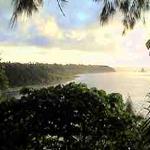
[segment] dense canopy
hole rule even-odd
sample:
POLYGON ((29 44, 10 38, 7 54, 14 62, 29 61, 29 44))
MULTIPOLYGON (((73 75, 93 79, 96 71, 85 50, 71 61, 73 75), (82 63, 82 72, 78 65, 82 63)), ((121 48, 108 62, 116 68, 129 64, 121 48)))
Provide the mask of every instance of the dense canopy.
POLYGON ((129 105, 125 105, 121 95, 117 93, 107 94, 105 91, 94 88, 89 89, 86 85, 71 83, 66 85, 59 85, 55 87, 44 88, 40 90, 27 89, 25 88, 21 90, 22 97, 20 99, 7 101, 0 103, 0 140, 1 142, 0 149, 5 150, 42 150, 46 149, 59 150, 69 149, 76 150, 117 150, 121 149, 128 150, 141 150, 141 145, 143 149, 146 149, 142 146, 140 128, 142 122, 141 118, 137 116, 131 111, 129 111, 129 105))

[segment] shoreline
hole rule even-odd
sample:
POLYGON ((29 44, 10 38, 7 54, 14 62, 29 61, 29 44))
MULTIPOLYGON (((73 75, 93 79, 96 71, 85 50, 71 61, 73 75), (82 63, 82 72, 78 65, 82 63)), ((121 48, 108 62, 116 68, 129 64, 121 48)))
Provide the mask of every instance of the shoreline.
POLYGON ((46 88, 51 86, 55 86, 60 84, 64 84, 75 79, 77 76, 75 75, 73 76, 71 76, 67 78, 57 81, 53 81, 53 82, 46 84, 41 84, 27 85, 15 87, 11 87, 6 90, 2 92, 2 96, 3 94, 7 97, 12 97, 10 98, 15 97, 15 98, 21 95, 19 93, 20 91, 23 87, 37 89, 46 88))
POLYGON ((115 71, 109 72, 105 71, 107 72, 98 72, 86 73, 78 74, 70 75, 66 77, 65 75, 64 78, 64 79, 57 81, 53 81, 47 84, 39 84, 25 85, 13 87, 11 87, 1 93, 7 96, 5 97, 15 97, 15 98, 20 96, 19 92, 23 87, 37 89, 46 88, 51 86, 55 86, 61 84, 66 84, 70 82, 74 82, 72 81, 84 74, 88 74, 103 73, 108 73, 117 72, 115 71))

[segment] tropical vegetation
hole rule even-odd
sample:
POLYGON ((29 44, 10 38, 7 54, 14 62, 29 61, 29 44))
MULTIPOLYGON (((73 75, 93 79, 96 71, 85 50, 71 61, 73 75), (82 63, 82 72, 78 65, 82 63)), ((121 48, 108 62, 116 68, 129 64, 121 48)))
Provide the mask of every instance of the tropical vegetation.
MULTIPOLYGON (((4 90, 8 88, 8 80, 6 74, 5 74, 5 70, 4 67, 0 61, 0 92, 1 90, 4 90)), ((0 60, 1 61, 1 60, 0 60)))
MULTIPOLYGON (((93 88, 89 89, 85 84, 81 84, 69 83, 71 84, 54 86, 48 88, 36 89, 29 89, 25 88, 21 90, 22 97, 18 99, 11 99, 0 103, 0 149, 5 150, 37 150, 51 149, 53 150, 58 149, 97 150, 150 150, 150 119, 145 119, 135 114, 130 103, 124 103, 121 95, 117 93, 108 94, 104 91, 93 88)), ((137 20, 142 18, 144 12, 150 10, 150 0, 93 0, 97 2, 102 2, 102 11, 100 15, 100 20, 102 24, 106 23, 110 17, 119 12, 123 14, 123 24, 125 28, 124 33, 128 29, 132 29, 137 21, 137 20)), ((13 26, 19 14, 24 14, 30 16, 34 11, 38 11, 44 0, 12 0, 14 8, 14 10, 11 21, 13 26)), ((9 74, 7 69, 3 70, 9 66, 0 67, 0 91, 6 88, 8 83, 6 75, 9 74)), ((35 79, 35 83, 40 82, 45 83, 45 79, 49 81, 49 72, 44 74, 40 71, 45 67, 33 67, 35 70, 35 74, 39 73, 35 79)), ((25 84, 34 83, 32 80, 28 81, 19 74, 16 79, 8 77, 11 86, 25 84), (21 78, 21 83, 18 82, 21 78)), ((31 71, 33 74, 32 66, 25 65, 24 69, 27 76, 31 78, 31 71)), ((65 15, 61 6, 61 2, 66 2, 66 0, 57 0, 60 9, 63 15, 65 15)), ((150 43, 149 40, 146 44, 147 48, 150 48, 150 43)), ((46 66, 46 70, 50 67, 46 66)), ((53 77, 57 77, 56 73, 53 77)))
POLYGON ((33 89, 23 88, 20 92, 23 96, 19 99, 12 99, 8 101, 4 101, 0 103, 0 142, 1 140, 0 149, 3 150, 45 150, 43 149, 62 150, 118 150, 122 149, 127 150, 141 150, 144 148, 142 135, 141 131, 141 127, 144 121, 142 117, 134 114, 129 108, 129 104, 124 103, 121 94, 115 93, 107 94, 105 91, 94 88, 89 88, 84 84, 70 83, 66 85, 51 86, 53 87, 38 89, 33 89))
MULTIPOLYGON (((102 6, 102 10, 100 14, 100 20, 102 24, 107 22, 110 17, 115 15, 118 12, 122 13, 123 19, 123 25, 124 25, 126 29, 132 29, 137 21, 138 20, 145 16, 143 14, 150 9, 150 1, 148 0, 131 0, 133 1, 127 0, 92 0, 98 3, 97 4, 102 6)), ((14 9, 11 22, 14 23, 18 17, 18 15, 25 14, 28 16, 32 15, 33 13, 38 11, 41 6, 43 5, 44 1, 45 0, 12 0, 12 3, 14 7, 14 9)), ((68 0, 56 0, 61 11, 64 16, 65 14, 63 11, 62 5, 60 4, 67 2, 71 1, 72 0, 66 1, 68 0)))
MULTIPOLYGON (((10 87, 24 86, 29 85, 36 85, 53 84, 57 82, 59 82, 63 80, 73 79, 74 76, 78 74, 85 73, 89 73, 108 72, 113 72, 116 71, 112 68, 108 66, 92 65, 87 65, 89 66, 83 65, 76 65, 70 64, 66 65, 56 64, 48 64, 34 63, 36 64, 30 63, 25 64, 17 63, 2 63, 5 73, 8 79, 10 87)), ((7 80, 1 80, 4 82, 7 80)))

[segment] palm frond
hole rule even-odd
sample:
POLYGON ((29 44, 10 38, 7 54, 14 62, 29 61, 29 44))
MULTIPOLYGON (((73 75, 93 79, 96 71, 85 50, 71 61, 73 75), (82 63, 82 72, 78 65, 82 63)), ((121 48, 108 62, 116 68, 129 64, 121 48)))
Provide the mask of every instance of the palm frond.
POLYGON ((102 11, 100 15, 100 22, 103 24, 108 22, 109 18, 115 14, 117 12, 121 12, 123 15, 123 24, 125 28, 125 30, 128 29, 132 29, 136 23, 137 21, 137 20, 141 19, 142 13, 150 9, 150 0, 95 0, 93 1, 99 2, 103 2, 103 6, 102 11))
POLYGON ((148 49, 150 49, 150 38, 146 43, 147 50, 148 49))
POLYGON ((33 14, 31 13, 38 11, 39 6, 41 6, 43 2, 43 0, 12 0, 12 5, 13 3, 14 9, 13 14, 11 20, 11 25, 13 26, 18 16, 19 15, 24 13, 25 15, 30 16, 33 14))
MULTIPOLYGON (((100 22, 103 24, 108 22, 109 18, 115 14, 118 11, 122 12, 122 13, 124 17, 123 22, 124 27, 125 25, 125 29, 132 29, 136 23, 137 20, 140 19, 143 12, 149 10, 150 8, 150 0, 94 0, 92 1, 99 2, 103 2, 99 4, 101 4, 103 3, 102 11, 100 15, 100 22)), ((23 13, 27 15, 28 16, 32 15, 33 12, 38 11, 40 5, 41 7, 44 1, 42 0, 12 0, 12 3, 14 7, 14 10, 11 21, 12 25, 14 24, 18 16, 19 15, 23 13)), ((65 15, 65 14, 62 8, 61 3, 62 2, 67 2, 67 0, 56 0, 60 10, 62 13, 64 17, 65 15)))
MULTIPOLYGON (((15 23, 19 15, 24 14, 27 16, 31 16, 33 13, 38 11, 40 6, 42 6, 44 1, 45 0, 12 0, 12 4, 14 8, 12 17, 11 18, 10 25, 13 26, 14 26, 15 23)), ((65 14, 62 8, 61 3, 62 2, 67 2, 67 0, 57 0, 57 3, 61 12, 62 12, 63 16, 65 16, 65 14)))

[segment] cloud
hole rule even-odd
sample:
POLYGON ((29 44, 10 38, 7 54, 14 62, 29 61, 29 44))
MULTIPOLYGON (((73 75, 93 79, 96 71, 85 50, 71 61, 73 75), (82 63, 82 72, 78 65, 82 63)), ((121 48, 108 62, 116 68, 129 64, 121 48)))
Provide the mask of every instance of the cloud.
POLYGON ((60 11, 55 0, 53 0, 48 4, 49 0, 45 0, 45 4, 42 10, 40 8, 40 12, 35 14, 30 18, 24 18, 20 17, 15 28, 11 29, 8 27, 9 23, 9 18, 12 12, 8 9, 9 3, 2 0, 0 3, 0 8, 4 7, 6 9, 0 9, 1 24, 0 25, 0 47, 3 51, 2 57, 7 61, 9 60, 25 62, 28 61, 36 61, 54 63, 54 62, 61 63, 78 63, 93 64, 124 65, 133 65, 140 64, 149 65, 150 63, 147 51, 145 47, 145 43, 149 36, 150 31, 149 27, 149 23, 144 26, 140 23, 138 23, 133 31, 131 31, 124 36, 122 34, 123 27, 121 23, 121 17, 119 16, 111 20, 109 24, 105 26, 100 26, 99 21, 99 13, 101 9, 101 5, 93 2, 92 0, 87 0, 79 1, 73 0, 66 4, 64 4, 63 9, 66 15, 66 17, 63 16, 60 11), (12 56, 14 55, 18 57, 14 59, 12 56))
POLYGON ((67 30, 63 28, 60 28, 53 16, 52 17, 40 18, 42 17, 38 16, 37 20, 33 20, 31 25, 27 28, 24 36, 24 39, 28 38, 27 39, 25 44, 28 45, 40 46, 45 47, 54 48, 58 47, 63 50, 70 50, 75 49, 81 51, 87 51, 91 52, 96 51, 113 51, 116 49, 119 42, 118 40, 121 36, 122 31, 122 27, 120 25, 120 28, 113 26, 113 28, 111 28, 112 24, 104 27, 102 27, 98 24, 93 23, 93 24, 84 28, 69 29, 67 30), (112 37, 112 33, 117 33, 113 39, 112 37), (42 44, 38 44, 40 43, 40 39, 42 44), (39 42, 34 42, 37 41, 39 42))
MULTIPOLYGON (((28 45, 40 47, 49 47, 49 49, 58 47, 63 50, 70 50, 75 49, 81 51, 102 51, 105 49, 109 49, 109 45, 115 42, 110 38, 111 34, 105 28, 105 31, 98 29, 100 28, 98 15, 100 10, 101 5, 90 0, 84 0, 81 2, 74 0, 70 1, 69 3, 65 4, 63 8, 66 14, 66 17, 63 17, 61 13, 55 0, 48 3, 48 0, 45 0, 45 4, 42 10, 41 8, 39 14, 35 14, 29 19, 25 20, 19 19, 16 27, 12 30, 5 26, 5 24, 9 24, 8 19, 5 14, 6 20, 3 20, 2 28, 0 31, 1 34, 0 41, 1 44, 28 45), (96 20, 98 25, 95 25, 96 20), (102 37, 105 36, 105 38, 102 37)), ((5 3, 4 0, 0 3, 6 8, 10 4, 9 0, 5 3)), ((113 44, 113 50, 117 46, 113 44)), ((8 12, 10 11, 6 11, 6 13, 8 12)), ((3 13, 4 15, 4 10, 3 13)))

